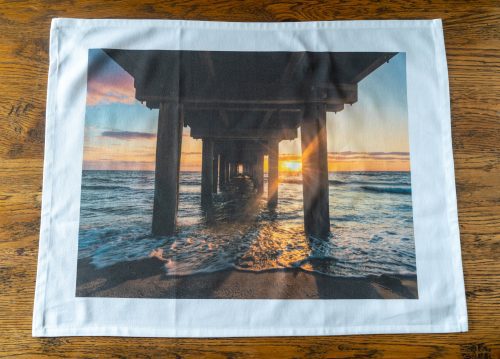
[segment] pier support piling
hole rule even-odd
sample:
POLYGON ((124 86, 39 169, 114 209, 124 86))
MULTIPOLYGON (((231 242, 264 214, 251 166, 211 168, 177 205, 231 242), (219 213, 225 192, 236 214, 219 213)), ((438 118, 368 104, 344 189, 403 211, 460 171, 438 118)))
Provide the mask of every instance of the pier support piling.
POLYGON ((226 158, 225 163, 225 176, 224 183, 227 184, 229 183, 230 171, 230 165, 228 160, 226 158))
POLYGON ((268 207, 272 209, 276 208, 278 200, 278 195, 279 173, 278 167, 279 145, 279 141, 275 139, 271 139, 267 142, 269 147, 268 150, 269 155, 268 172, 268 207))
POLYGON ((203 139, 202 152, 202 172, 201 195, 201 203, 203 207, 206 207, 212 205, 213 177, 213 161, 214 163, 213 155, 214 145, 213 140, 209 138, 203 139))
POLYGON ((262 194, 264 190, 264 168, 263 163, 264 157, 262 153, 259 153, 255 167, 255 175, 257 182, 256 180, 257 186, 256 184, 258 194, 262 194))
POLYGON ((213 193, 217 193, 218 188, 219 174, 219 158, 218 154, 215 154, 213 158, 213 172, 212 191, 213 193))
POLYGON ((223 153, 221 153, 219 157, 219 185, 220 189, 225 185, 226 181, 226 162, 225 157, 223 153))
POLYGON ((302 164, 303 199, 304 209, 304 224, 305 232, 309 235, 323 237, 327 236, 330 231, 329 204, 328 163, 327 143, 326 120, 326 110, 324 105, 311 105, 306 108, 301 128, 302 164))
POLYGON ((159 105, 158 131, 157 136, 155 179, 152 227, 152 231, 153 235, 172 235, 175 231, 179 192, 178 188, 183 121, 181 116, 182 108, 178 103, 165 103, 159 105))

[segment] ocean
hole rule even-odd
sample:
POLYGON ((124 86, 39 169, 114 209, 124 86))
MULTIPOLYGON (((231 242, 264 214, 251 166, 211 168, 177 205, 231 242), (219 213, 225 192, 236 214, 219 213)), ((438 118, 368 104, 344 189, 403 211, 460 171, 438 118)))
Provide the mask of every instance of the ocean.
POLYGON ((86 258, 99 269, 121 262, 144 258, 153 254, 163 256, 167 275, 186 275, 234 268, 247 271, 260 271, 277 268, 300 268, 332 276, 349 277, 365 277, 369 275, 416 275, 410 176, 410 172, 346 172, 329 174, 331 233, 327 239, 307 238, 303 230, 302 185, 300 176, 284 176, 280 179, 278 207, 272 212, 266 205, 267 191, 259 198, 242 186, 229 188, 214 195, 214 209, 208 213, 200 207, 201 174, 193 172, 180 172, 180 194, 177 234, 166 237, 151 236, 151 224, 154 189, 154 172, 138 171, 97 171, 83 170, 82 181, 78 259, 86 258))

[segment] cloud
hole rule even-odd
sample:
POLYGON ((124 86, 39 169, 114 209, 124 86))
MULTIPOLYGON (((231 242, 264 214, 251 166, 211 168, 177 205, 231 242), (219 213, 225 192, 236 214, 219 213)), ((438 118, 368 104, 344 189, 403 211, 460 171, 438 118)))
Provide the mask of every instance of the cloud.
POLYGON ((362 159, 384 160, 388 161, 391 160, 395 160, 399 161, 404 160, 409 160, 409 152, 361 152, 345 151, 343 152, 329 152, 328 156, 332 160, 364 160, 362 159))
POLYGON ((133 86, 133 80, 124 74, 123 76, 111 78, 96 78, 92 79, 88 82, 87 93, 87 105, 92 106, 102 104, 119 103, 130 104, 135 102, 135 90, 133 86))
POLYGON ((126 140, 135 139, 152 139, 156 138, 156 134, 154 133, 143 132, 123 131, 102 131, 101 136, 113 138, 126 140))
POLYGON ((341 152, 329 152, 329 154, 339 155, 346 156, 368 155, 373 156, 385 156, 389 155, 394 156, 407 156, 410 154, 407 152, 361 152, 347 151, 343 151, 341 152))
POLYGON ((103 159, 101 160, 83 160, 83 169, 86 170, 131 170, 138 171, 136 170, 145 171, 154 171, 155 167, 155 163, 152 161, 120 161, 103 159))
POLYGON ((133 77, 124 70, 100 49, 89 49, 88 66, 87 95, 87 106, 93 106, 102 104, 119 103, 132 104, 135 100, 135 90, 133 77))
POLYGON ((369 152, 370 155, 375 156, 385 156, 389 155, 400 156, 409 156, 409 152, 369 152))

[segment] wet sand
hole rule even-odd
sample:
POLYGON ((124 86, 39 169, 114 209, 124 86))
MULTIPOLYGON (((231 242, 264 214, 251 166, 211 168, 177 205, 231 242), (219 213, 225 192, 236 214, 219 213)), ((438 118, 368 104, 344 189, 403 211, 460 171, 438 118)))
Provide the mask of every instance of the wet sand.
POLYGON ((371 276, 360 278, 333 277, 300 269, 280 269, 257 272, 230 270, 182 276, 165 275, 164 262, 155 257, 120 263, 99 270, 86 259, 78 261, 76 296, 81 297, 151 298, 204 299, 418 299, 416 276, 371 276))

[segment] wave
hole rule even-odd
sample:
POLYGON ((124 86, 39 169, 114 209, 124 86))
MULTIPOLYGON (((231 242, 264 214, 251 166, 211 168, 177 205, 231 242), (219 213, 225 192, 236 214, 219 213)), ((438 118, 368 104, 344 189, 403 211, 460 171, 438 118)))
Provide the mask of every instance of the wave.
POLYGON ((181 180, 180 183, 180 185, 187 186, 201 186, 201 180, 197 181, 183 180, 181 180))
POLYGON ((346 185, 350 183, 348 182, 346 182, 338 180, 329 180, 329 184, 332 185, 346 185))
POLYGON ((412 184, 404 180, 400 182, 396 181, 352 181, 348 183, 361 185, 376 186, 409 186, 412 184))
POLYGON ((282 183, 293 184, 302 184, 302 179, 298 178, 280 178, 280 182, 282 183))
MULTIPOLYGON (((298 178, 281 178, 280 181, 281 183, 296 184, 302 184, 302 179, 298 178)), ((347 185, 352 184, 357 182, 346 181, 336 180, 331 180, 331 179, 328 181, 330 185, 347 185)))
POLYGON ((82 185, 82 190, 118 190, 131 190, 131 188, 127 186, 116 186, 96 185, 82 185))
MULTIPOLYGON (((380 186, 408 186, 411 184, 407 182, 396 182, 382 181, 378 182, 370 181, 359 181, 355 180, 353 181, 349 181, 335 180, 331 179, 328 181, 330 185, 357 185, 380 186)), ((298 184, 302 184, 302 180, 298 178, 284 178, 279 180, 281 183, 298 184)))
POLYGON ((382 193, 400 194, 404 194, 411 195, 411 188, 409 187, 386 187, 366 186, 360 186, 363 190, 371 192, 382 193))
MULTIPOLYGON (((379 182, 357 181, 347 181, 335 180, 329 179, 329 186, 352 186, 355 188, 359 188, 365 191, 377 193, 405 194, 410 195, 411 193, 411 188, 408 183, 388 182, 379 182)), ((282 183, 295 184, 302 184, 302 179, 291 179, 285 179, 281 180, 282 183)))

